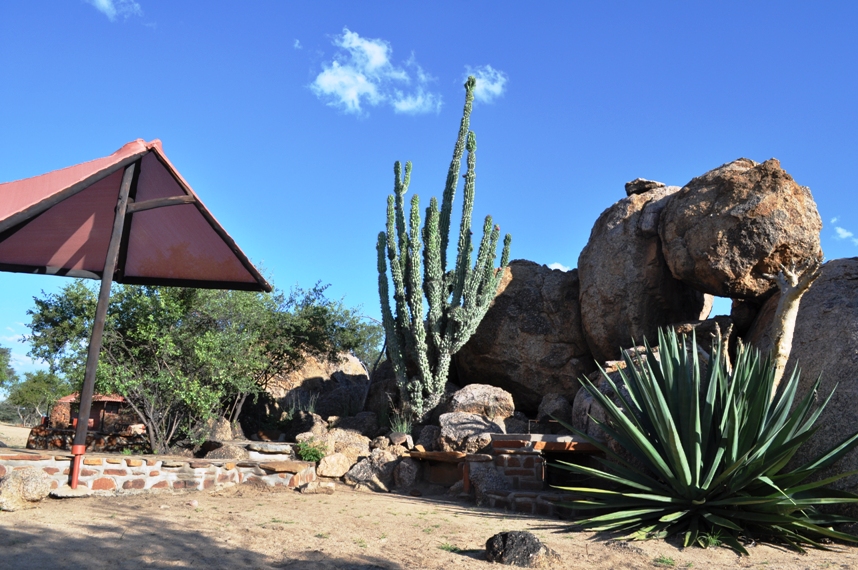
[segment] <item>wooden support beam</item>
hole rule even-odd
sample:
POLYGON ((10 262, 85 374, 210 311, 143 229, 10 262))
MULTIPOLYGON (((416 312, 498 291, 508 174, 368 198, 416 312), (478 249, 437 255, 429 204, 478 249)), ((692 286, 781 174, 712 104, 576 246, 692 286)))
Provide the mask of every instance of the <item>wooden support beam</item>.
POLYGON ((101 275, 97 273, 85 270, 69 269, 51 266, 34 266, 0 263, 0 271, 7 272, 38 274, 61 276, 76 278, 101 279, 101 275))
POLYGON ((116 266, 127 208, 129 194, 135 170, 135 163, 131 163, 125 169, 116 206, 113 228, 106 256, 87 359, 84 380, 81 391, 77 425, 72 447, 75 458, 70 476, 70 487, 76 489, 80 468, 80 458, 85 453, 88 421, 91 408, 95 377, 102 340, 114 271, 116 266))
POLYGON ((127 213, 131 214, 152 209, 176 205, 188 204, 192 204, 196 202, 195 196, 185 195, 147 200, 142 202, 132 202, 127 205, 127 213))

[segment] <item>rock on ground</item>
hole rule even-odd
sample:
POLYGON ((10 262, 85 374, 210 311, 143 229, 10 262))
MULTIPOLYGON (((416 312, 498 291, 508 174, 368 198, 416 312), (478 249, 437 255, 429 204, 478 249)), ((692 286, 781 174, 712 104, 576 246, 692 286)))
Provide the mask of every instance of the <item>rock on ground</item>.
POLYGON ((514 260, 504 271, 497 295, 473 336, 454 358, 459 384, 464 385, 477 383, 498 386, 512 394, 516 408, 527 413, 535 413, 543 394, 550 392, 568 393, 571 397, 578 388, 577 378, 595 369, 581 326, 578 274, 576 270, 565 272, 524 260, 514 260))
POLYGON ((403 458, 396 466, 393 473, 396 488, 405 489, 409 488, 417 482, 420 472, 420 463, 410 458, 403 458))
POLYGON ((393 474, 400 457, 389 451, 381 449, 375 449, 369 457, 362 459, 349 470, 343 478, 346 483, 357 487, 361 487, 380 492, 388 492, 393 482, 393 474))
POLYGON ((761 164, 742 158, 710 171, 692 180, 669 200, 661 215, 660 232, 664 256, 673 276, 699 291, 723 297, 738 298, 759 298, 771 290, 775 284, 763 275, 777 273, 780 264, 787 266, 821 258, 820 240, 821 220, 815 203, 808 188, 797 184, 775 158, 761 164))
POLYGON ((528 568, 549 568, 553 565, 560 562, 560 556, 554 551, 546 546, 532 533, 525 531, 513 531, 496 534, 486 541, 486 559, 490 562, 496 562, 502 564, 528 568))
POLYGON ((4 476, 0 481, 0 511, 15 511, 35 507, 38 502, 48 497, 51 490, 51 479, 42 469, 30 468, 13 471, 4 476))
POLYGON ((493 491, 506 490, 510 488, 510 482, 492 462, 470 462, 469 467, 469 479, 474 489, 476 504, 479 506, 483 506, 485 494, 489 491, 493 491))
POLYGON ((509 392, 494 386, 483 384, 470 384, 455 392, 445 406, 447 412, 462 412, 482 415, 496 421, 502 420, 513 415, 515 410, 513 398, 509 392))
POLYGON ((333 453, 322 458, 319 462, 316 471, 318 476, 334 478, 339 478, 346 474, 355 462, 343 453, 333 453))
POLYGON ((439 419, 440 427, 440 432, 438 440, 438 446, 441 451, 462 451, 466 453, 477 453, 491 442, 489 434, 494 433, 504 433, 503 426, 481 415, 458 412, 452 412, 441 415, 439 419))
POLYGON ((205 456, 206 459, 232 459, 241 460, 249 458, 249 453, 245 446, 228 443, 223 443, 222 445, 208 452, 205 456))
POLYGON ((336 428, 329 431, 323 438, 327 445, 328 449, 332 452, 344 454, 352 464, 356 463, 360 457, 370 456, 370 439, 357 432, 336 428))
POLYGON ((438 441, 440 436, 440 426, 428 425, 423 427, 419 434, 416 445, 421 445, 427 451, 435 451, 439 449, 439 445, 438 441))
MULTIPOLYGON (((598 362, 619 359, 620 349, 632 346, 632 339, 640 343, 645 337, 654 343, 658 328, 672 323, 707 318, 713 300, 673 277, 663 256, 658 229, 663 210, 680 188, 673 186, 661 186, 642 193, 632 194, 620 200, 603 212, 594 225, 588 242, 579 257, 578 269, 580 281, 580 307, 583 332, 592 355, 598 362)), ((546 390, 566 394, 572 399, 578 388, 546 390)))
POLYGON ((229 421, 224 418, 220 417, 210 419, 206 424, 207 440, 218 441, 230 441, 234 439, 232 426, 229 421))
MULTIPOLYGON (((858 430, 858 339, 858 257, 833 260, 823 265, 821 275, 801 299, 790 357, 786 368, 785 381, 798 363, 801 369, 797 398, 804 397, 821 374, 821 380, 817 398, 820 403, 837 387, 831 400, 816 423, 820 428, 799 450, 789 467, 797 467, 822 454, 858 430)), ((766 353, 771 349, 771 323, 778 299, 776 294, 764 305, 759 317, 746 338, 749 342, 766 353)), ((820 473, 818 479, 858 469, 858 450, 853 450, 832 467, 820 473)), ((858 475, 853 475, 831 484, 835 488, 858 492, 858 475)), ((858 516, 858 508, 849 507, 852 516, 858 516)))

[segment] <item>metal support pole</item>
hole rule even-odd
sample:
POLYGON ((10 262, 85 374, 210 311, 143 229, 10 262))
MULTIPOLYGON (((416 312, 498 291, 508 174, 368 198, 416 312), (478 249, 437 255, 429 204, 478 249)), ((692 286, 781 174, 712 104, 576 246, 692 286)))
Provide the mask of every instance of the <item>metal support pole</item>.
POLYGON ((131 163, 125 169, 119 192, 113 227, 106 256, 91 338, 88 350, 84 381, 80 394, 80 401, 76 431, 72 446, 73 461, 70 476, 70 486, 73 490, 77 487, 82 457, 85 453, 88 423, 91 407, 96 372, 113 277, 118 257, 130 191, 136 163, 131 163))

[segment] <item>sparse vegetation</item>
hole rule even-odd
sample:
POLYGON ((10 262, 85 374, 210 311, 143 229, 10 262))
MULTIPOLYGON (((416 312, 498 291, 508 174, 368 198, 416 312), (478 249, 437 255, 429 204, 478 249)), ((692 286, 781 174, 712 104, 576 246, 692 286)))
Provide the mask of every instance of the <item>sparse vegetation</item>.
POLYGON ((327 446, 325 442, 311 438, 307 440, 296 444, 296 449, 297 453, 302 460, 307 461, 317 462, 324 458, 327 453, 327 446))

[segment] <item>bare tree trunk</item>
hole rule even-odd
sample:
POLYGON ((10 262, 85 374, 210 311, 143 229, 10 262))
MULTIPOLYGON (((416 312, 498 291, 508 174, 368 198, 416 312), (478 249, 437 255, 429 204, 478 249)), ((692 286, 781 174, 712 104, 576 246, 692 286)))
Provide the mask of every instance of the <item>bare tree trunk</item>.
POLYGON ((781 294, 772 325, 772 336, 773 344, 771 356, 775 371, 772 393, 773 398, 783 377, 790 354, 793 340, 795 325, 801 298, 821 273, 821 266, 819 262, 815 262, 800 274, 794 266, 790 269, 781 266, 781 270, 777 276, 767 276, 775 279, 781 294))

